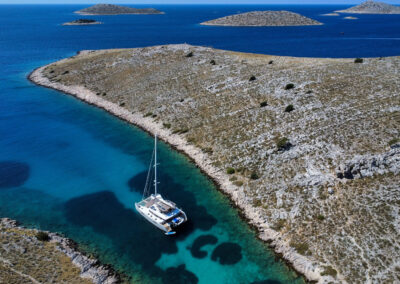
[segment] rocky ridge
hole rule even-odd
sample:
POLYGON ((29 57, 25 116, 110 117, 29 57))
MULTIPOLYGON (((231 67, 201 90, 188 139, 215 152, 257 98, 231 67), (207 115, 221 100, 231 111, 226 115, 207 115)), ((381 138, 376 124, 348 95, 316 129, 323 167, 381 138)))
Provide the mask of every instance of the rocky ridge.
POLYGON ((334 12, 343 13, 347 13, 366 14, 400 14, 400 7, 398 6, 391 5, 383 2, 379 2, 368 0, 361 4, 344 10, 339 10, 334 12))
POLYGON ((228 16, 208 21, 201 23, 201 25, 222 26, 295 26, 318 25, 322 25, 322 23, 312 19, 303 16, 299 14, 287 11, 255 11, 228 16))
POLYGON ((86 51, 75 56, 38 69, 29 77, 36 83, 66 92, 108 111, 153 133, 187 154, 211 177, 217 181, 254 226, 258 228, 260 238, 270 242, 272 247, 309 279, 321 282, 351 283, 400 281, 398 274, 399 227, 397 221, 399 216, 400 184, 397 142, 400 135, 400 117, 398 73, 400 66, 400 57, 364 59, 363 63, 355 63, 355 59, 324 59, 283 57, 240 53, 186 45, 169 45, 144 48, 118 50, 86 51), (340 178, 337 174, 347 172, 351 165, 365 173, 359 178, 340 178))

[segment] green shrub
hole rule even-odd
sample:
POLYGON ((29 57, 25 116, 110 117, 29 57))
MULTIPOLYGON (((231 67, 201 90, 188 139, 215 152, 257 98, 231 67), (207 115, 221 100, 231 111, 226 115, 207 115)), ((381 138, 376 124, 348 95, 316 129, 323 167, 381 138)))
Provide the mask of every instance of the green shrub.
POLYGON ((212 65, 216 65, 216 64, 215 60, 211 60, 210 63, 212 65))
POLYGON ((267 63, 269 64, 273 64, 273 60, 271 60, 267 63))
POLYGON ((266 107, 268 105, 267 101, 264 101, 260 103, 260 107, 266 107))
POLYGON ((290 244, 290 246, 294 248, 298 253, 304 255, 308 251, 309 247, 307 243, 297 243, 293 241, 291 241, 290 244))
POLYGON ((118 105, 122 107, 125 106, 125 102, 122 102, 118 105))
POLYGON ((285 109, 285 112, 290 112, 294 110, 294 106, 292 104, 288 105, 285 109))
POLYGON ((213 149, 210 147, 205 147, 207 148, 203 148, 202 150, 204 153, 211 154, 213 153, 213 149))
POLYGON ((391 146, 395 144, 400 142, 400 138, 395 138, 391 139, 388 143, 390 147, 391 146))
POLYGON ((39 241, 46 242, 50 240, 50 238, 48 234, 48 233, 41 231, 37 233, 36 236, 36 237, 39 241))
POLYGON ((286 220, 284 219, 280 219, 274 223, 272 227, 272 229, 277 230, 275 231, 280 231, 284 226, 286 222, 286 220))
POLYGON ((361 58, 356 58, 354 61, 354 63, 363 63, 363 59, 361 58))
POLYGON ((256 79, 256 78, 253 74, 249 79, 249 81, 255 81, 256 79))
POLYGON ((106 96, 107 94, 108 93, 104 92, 103 91, 102 96, 106 96))
POLYGON ((295 87, 293 83, 290 83, 286 85, 284 89, 287 90, 293 89, 295 87))
POLYGON ((318 214, 317 219, 321 221, 325 220, 325 216, 321 215, 319 215, 318 214))
POLYGON ((291 144, 289 141, 290 140, 286 137, 284 137, 279 139, 278 139, 276 143, 277 149, 281 151, 281 150, 285 150, 289 148, 290 148, 291 144))
POLYGON ((252 180, 256 180, 259 179, 259 175, 255 172, 253 171, 250 176, 250 177, 252 180))
POLYGON ((229 180, 229 181, 233 182, 237 180, 237 177, 236 176, 232 176, 229 180))
POLYGON ((235 173, 235 169, 231 167, 228 167, 226 171, 228 175, 229 174, 234 174, 235 173))
POLYGON ((169 129, 171 128, 171 124, 169 123, 163 123, 163 127, 169 129))
POLYGON ((337 272, 334 268, 330 266, 326 266, 325 268, 324 266, 324 271, 320 274, 323 276, 329 276, 327 275, 334 277, 336 277, 337 273, 337 272))
POLYGON ((189 58, 193 56, 193 52, 190 52, 185 56, 189 58))
POLYGON ((152 112, 148 112, 143 116, 145 117, 149 117, 150 116, 154 114, 152 112))
POLYGON ((254 207, 258 207, 262 206, 262 201, 259 199, 254 199, 253 201, 253 205, 254 207))
POLYGON ((310 94, 314 92, 312 90, 308 90, 306 93, 306 94, 310 94))

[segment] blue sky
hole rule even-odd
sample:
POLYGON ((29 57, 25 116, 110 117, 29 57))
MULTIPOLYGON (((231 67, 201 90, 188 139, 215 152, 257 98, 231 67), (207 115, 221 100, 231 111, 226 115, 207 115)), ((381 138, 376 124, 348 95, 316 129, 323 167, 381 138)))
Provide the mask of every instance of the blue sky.
MULTIPOLYGON (((135 0, 67 0, 0 0, 0 4, 93 4, 100 3, 121 4, 125 4, 134 6, 136 4, 350 4, 358 4, 362 2, 361 0, 292 0, 247 0, 249 1, 243 0, 135 0)), ((394 4, 400 4, 399 0, 387 0, 383 2, 394 4)))

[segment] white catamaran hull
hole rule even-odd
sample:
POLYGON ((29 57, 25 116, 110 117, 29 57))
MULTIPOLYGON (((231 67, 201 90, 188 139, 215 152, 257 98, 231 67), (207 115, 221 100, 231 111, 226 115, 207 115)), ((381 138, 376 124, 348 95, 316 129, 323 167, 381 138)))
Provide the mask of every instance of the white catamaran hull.
MULTIPOLYGON (((138 212, 147 220, 155 226, 166 233, 170 233, 173 232, 169 230, 164 226, 158 223, 149 217, 146 213, 142 211, 136 203, 135 202, 135 207, 138 212)), ((174 231, 173 233, 175 233, 174 231)))

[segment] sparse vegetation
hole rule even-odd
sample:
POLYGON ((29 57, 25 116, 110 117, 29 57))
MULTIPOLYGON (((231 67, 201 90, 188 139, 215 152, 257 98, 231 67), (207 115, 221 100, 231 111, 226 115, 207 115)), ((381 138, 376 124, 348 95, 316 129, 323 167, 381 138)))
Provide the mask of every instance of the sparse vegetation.
POLYGON ((171 124, 169 123, 163 123, 163 127, 169 129, 171 128, 171 124))
POLYGON ((261 207, 262 205, 262 201, 261 200, 256 198, 257 199, 253 199, 253 206, 256 207, 261 207))
POLYGON ((285 87, 284 89, 287 90, 293 89, 295 87, 293 83, 288 83, 285 87))
POLYGON ((234 184, 239 187, 243 185, 243 181, 237 180, 239 181, 235 181, 234 184))
POLYGON ((400 142, 400 138, 395 138, 391 139, 388 143, 390 147, 391 146, 400 142))
POLYGON ((356 58, 354 61, 354 63, 363 63, 364 60, 361 58, 356 58))
POLYGON ((271 60, 267 63, 270 65, 273 64, 273 60, 271 60))
POLYGON ((286 105, 285 112, 290 112, 294 110, 294 106, 291 104, 287 106, 286 105))
POLYGON ((308 252, 309 246, 307 243, 303 243, 291 241, 290 244, 290 246, 294 248, 298 253, 304 255, 308 252))
POLYGON ((317 219, 320 221, 321 221, 325 220, 325 216, 321 215, 317 215, 317 219))
POLYGON ((291 144, 288 138, 286 137, 282 137, 284 138, 279 138, 276 143, 276 146, 279 151, 286 150, 291 147, 291 144))
POLYGON ((50 240, 50 239, 49 235, 46 232, 40 231, 36 234, 36 237, 39 241, 46 242, 50 240))
POLYGON ((151 112, 147 112, 144 116, 144 117, 148 117, 153 115, 153 113, 151 112))
POLYGON ((235 173, 235 169, 231 167, 228 167, 226 171, 228 175, 229 173, 230 175, 235 173))
POLYGON ((216 65, 216 64, 215 60, 211 60, 210 63, 212 65, 216 65))
POLYGON ((259 176, 257 172, 253 171, 250 176, 250 179, 255 180, 259 179, 259 176))
POLYGON ((266 107, 268 105, 267 101, 264 101, 260 103, 260 107, 266 107))
POLYGON ((253 74, 249 79, 249 81, 255 81, 256 79, 256 78, 253 74))
POLYGON ((186 56, 188 58, 193 57, 194 53, 193 55, 193 52, 189 52, 186 56))
POLYGON ((331 266, 326 266, 325 268, 324 266, 324 271, 320 274, 323 276, 328 275, 334 277, 336 277, 337 273, 337 271, 331 266))
POLYGON ((277 231, 279 231, 285 226, 286 220, 284 219, 278 219, 273 225, 271 228, 277 231))

